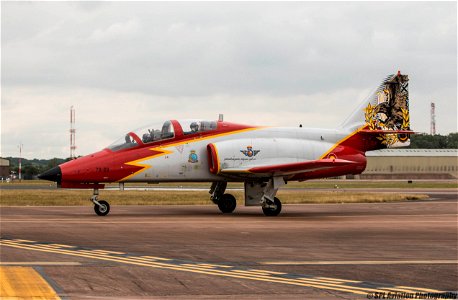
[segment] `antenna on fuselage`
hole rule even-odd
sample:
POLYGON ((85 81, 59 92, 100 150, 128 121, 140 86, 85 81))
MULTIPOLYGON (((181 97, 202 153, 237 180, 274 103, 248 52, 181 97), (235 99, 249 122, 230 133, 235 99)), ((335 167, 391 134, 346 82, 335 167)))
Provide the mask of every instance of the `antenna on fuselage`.
POLYGON ((218 120, 219 122, 223 122, 224 120, 224 115, 223 114, 219 114, 218 120))

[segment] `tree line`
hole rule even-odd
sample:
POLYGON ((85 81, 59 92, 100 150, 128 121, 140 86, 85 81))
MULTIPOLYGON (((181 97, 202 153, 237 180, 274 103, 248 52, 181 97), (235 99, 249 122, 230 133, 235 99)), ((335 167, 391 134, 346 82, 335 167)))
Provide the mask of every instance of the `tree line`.
MULTIPOLYGON (((60 158, 44 159, 28 159, 22 158, 21 163, 21 175, 22 179, 34 179, 35 176, 48 170, 60 164, 70 160, 70 158, 64 159, 60 158)), ((9 160, 10 164, 10 171, 17 175, 19 171, 19 157, 5 157, 5 159, 9 160)))
POLYGON ((411 142, 408 148, 415 149, 458 149, 458 133, 451 133, 447 135, 443 135, 435 134, 437 135, 420 134, 416 134, 411 136, 411 142))
MULTIPOLYGON (((451 133, 447 135, 440 135, 416 134, 411 136, 411 145, 406 148, 417 149, 458 149, 458 133, 451 133)), ((70 158, 64 159, 60 158, 44 159, 26 159, 22 158, 22 179, 32 179, 37 175, 46 171, 66 161, 70 161, 70 158)), ((6 157, 5 159, 10 160, 10 170, 18 174, 19 157, 6 157)))

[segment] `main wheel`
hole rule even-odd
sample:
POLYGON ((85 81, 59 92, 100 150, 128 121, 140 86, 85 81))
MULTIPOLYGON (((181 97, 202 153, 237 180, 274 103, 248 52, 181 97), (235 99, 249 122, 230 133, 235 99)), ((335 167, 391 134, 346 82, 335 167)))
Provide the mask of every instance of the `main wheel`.
POLYGON ((97 202, 101 205, 100 206, 96 204, 94 206, 94 210, 96 214, 100 216, 104 216, 108 214, 110 210, 110 206, 109 203, 103 200, 97 202))
POLYGON ((234 196, 230 194, 224 194, 218 201, 218 206, 221 212, 224 213, 231 213, 235 210, 236 206, 236 200, 234 196))
POLYGON ((281 212, 282 206, 281 201, 277 198, 275 196, 274 200, 274 204, 270 207, 262 207, 262 209, 265 215, 268 216, 276 216, 281 212))

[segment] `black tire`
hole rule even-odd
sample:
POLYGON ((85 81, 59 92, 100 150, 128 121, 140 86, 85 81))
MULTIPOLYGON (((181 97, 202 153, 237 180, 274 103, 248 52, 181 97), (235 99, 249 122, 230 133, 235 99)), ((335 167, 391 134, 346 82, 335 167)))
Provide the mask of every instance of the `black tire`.
POLYGON ((268 216, 276 216, 280 214, 282 207, 281 201, 277 198, 275 196, 274 200, 274 204, 276 208, 266 207, 262 207, 262 209, 265 215, 268 216))
POLYGON ((110 207, 109 203, 103 200, 99 201, 98 200, 99 204, 103 207, 101 207, 95 203, 94 208, 95 213, 99 216, 105 216, 109 213, 110 209, 110 207))
POLYGON ((234 196, 230 194, 224 194, 218 201, 218 206, 221 212, 224 213, 231 213, 235 210, 236 206, 236 200, 234 196))

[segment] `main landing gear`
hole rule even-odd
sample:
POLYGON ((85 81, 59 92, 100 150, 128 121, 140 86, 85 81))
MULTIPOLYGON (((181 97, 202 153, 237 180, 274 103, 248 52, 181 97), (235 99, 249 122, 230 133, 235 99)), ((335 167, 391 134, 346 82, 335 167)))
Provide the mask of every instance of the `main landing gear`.
POLYGON ((90 200, 94 203, 94 209, 95 213, 99 216, 104 216, 108 214, 110 210, 110 206, 109 203, 103 200, 98 200, 99 192, 99 190, 94 188, 93 195, 90 200))
POLYGON ((276 216, 280 214, 282 207, 281 201, 276 197, 274 197, 274 201, 268 200, 265 201, 265 204, 262 205, 262 209, 265 215, 268 216, 276 216))
POLYGON ((231 213, 235 210, 236 206, 236 200, 234 196, 230 194, 226 194, 224 193, 226 189, 227 185, 227 182, 223 181, 219 182, 214 182, 211 187, 210 192, 211 196, 210 198, 213 202, 214 203, 218 205, 218 207, 222 213, 231 213))
POLYGON ((265 181, 248 181, 244 183, 245 195, 245 206, 261 206, 264 214, 267 216, 275 216, 279 215, 282 209, 282 205, 280 200, 276 196, 277 192, 280 187, 286 183, 282 177, 273 177, 265 181))
POLYGON ((274 177, 269 180, 264 188, 263 193, 261 200, 261 204, 263 212, 267 216, 277 216, 281 212, 282 206, 281 201, 276 197, 275 197, 279 187, 285 184, 285 181, 280 177, 274 177))
MULTIPOLYGON (((279 188, 286 183, 282 177, 272 177, 267 181, 245 182, 245 206, 261 206, 263 213, 267 216, 275 216, 279 215, 282 209, 282 202, 275 196, 279 188)), ((214 182, 211 187, 209 192, 211 195, 211 199, 218 207, 222 213, 232 213, 235 209, 237 204, 234 196, 230 194, 226 194, 225 191, 228 183, 224 181, 214 182)))

